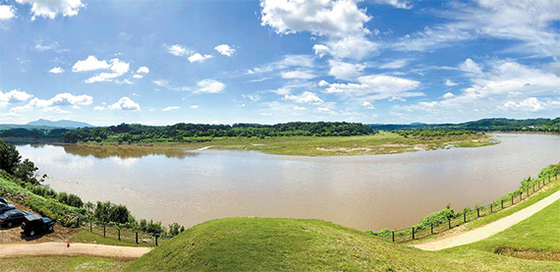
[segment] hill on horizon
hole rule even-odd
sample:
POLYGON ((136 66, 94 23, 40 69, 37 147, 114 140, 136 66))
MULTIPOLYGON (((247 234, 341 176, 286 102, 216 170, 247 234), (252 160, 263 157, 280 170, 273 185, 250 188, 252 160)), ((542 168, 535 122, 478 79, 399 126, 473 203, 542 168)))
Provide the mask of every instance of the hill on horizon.
POLYGON ((30 122, 25 125, 30 126, 45 126, 50 127, 67 128, 71 128, 90 127, 94 127, 88 123, 69 120, 63 120, 53 121, 42 119, 38 119, 40 120, 30 122))

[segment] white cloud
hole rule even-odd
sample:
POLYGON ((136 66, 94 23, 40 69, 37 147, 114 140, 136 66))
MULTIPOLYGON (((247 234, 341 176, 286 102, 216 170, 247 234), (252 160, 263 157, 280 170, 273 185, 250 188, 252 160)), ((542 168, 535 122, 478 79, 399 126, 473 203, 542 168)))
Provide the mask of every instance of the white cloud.
POLYGON ((525 111, 536 112, 545 109, 545 105, 535 97, 530 97, 526 99, 519 102, 510 101, 506 102, 503 106, 503 108, 507 110, 509 109, 519 111, 525 111))
POLYGON ((91 71, 110 68, 109 67, 111 66, 104 60, 99 60, 94 56, 90 55, 89 57, 84 60, 80 60, 75 63, 72 68, 73 73, 74 72, 78 72, 91 71))
POLYGON ((12 18, 15 17, 15 9, 10 5, 0 5, 0 20, 7 20, 12 18))
POLYGON ((402 97, 408 97, 421 96, 424 94, 420 92, 413 92, 420 86, 420 82, 414 80, 384 75, 370 75, 357 78, 358 83, 332 83, 325 91, 327 93, 337 94, 346 99, 360 98, 370 100, 376 100, 387 99, 395 96, 402 97))
POLYGON ((122 79, 124 80, 115 80, 114 82, 119 85, 124 85, 122 84, 131 85, 133 84, 133 82, 127 79, 122 79))
POLYGON ((261 96, 257 94, 254 95, 250 94, 242 94, 242 96, 243 98, 248 99, 254 102, 256 102, 260 100, 261 100, 261 96))
POLYGON ((32 21, 36 19, 36 17, 41 17, 46 18, 55 19, 57 15, 61 15, 67 17, 74 16, 78 14, 80 8, 84 7, 84 4, 79 0, 16 0, 17 3, 22 4, 31 4, 32 21))
POLYGON ((297 70, 295 71, 287 71, 281 72, 281 74, 282 78, 287 79, 309 79, 314 78, 317 76, 310 71, 304 70, 297 70))
POLYGON ((292 109, 296 111, 300 111, 307 110, 305 109, 307 108, 303 107, 296 106, 292 109))
POLYGON ((560 56, 560 35, 557 24, 560 19, 560 6, 557 1, 547 0, 531 1, 533 0, 501 1, 476 0, 466 3, 451 5, 452 10, 438 13, 449 22, 430 28, 426 28, 422 31, 406 36, 393 46, 398 50, 411 51, 427 51, 439 48, 451 46, 462 41, 480 38, 492 38, 517 41, 521 43, 512 43, 510 50, 526 54, 538 56, 560 56))
POLYGON ((404 67, 408 64, 408 60, 406 59, 400 59, 394 61, 388 62, 379 66, 380 69, 399 69, 404 67))
POLYGON ((4 93, 0 90, 0 107, 7 106, 5 105, 17 103, 24 102, 28 100, 34 96, 23 91, 14 90, 4 93))
POLYGON ((226 85, 223 83, 219 81, 211 79, 205 79, 200 81, 196 83, 197 88, 197 92, 208 93, 219 93, 223 91, 225 89, 226 85))
POLYGON ((223 44, 216 46, 214 49, 217 51, 222 55, 224 55, 230 57, 234 54, 236 50, 230 47, 230 46, 226 44, 223 44))
POLYGON ((131 111, 140 110, 140 105, 132 100, 128 97, 122 97, 117 102, 113 104, 108 106, 109 109, 114 110, 124 110, 131 111))
POLYGON ((50 70, 49 71, 50 73, 57 74, 65 72, 63 71, 65 70, 60 67, 55 67, 50 70))
POLYGON ((313 49, 316 55, 317 55, 321 58, 324 56, 328 54, 330 54, 330 49, 328 46, 321 44, 315 44, 313 47, 313 49))
POLYGON ((337 113, 332 110, 326 107, 319 107, 318 106, 317 111, 323 113, 335 114, 337 113))
POLYGON ((349 80, 353 80, 357 77, 361 75, 363 71, 367 66, 363 64, 356 64, 339 61, 333 60, 329 60, 330 69, 329 71, 329 75, 333 76, 338 79, 349 80))
POLYGON ((482 74, 482 70, 478 64, 469 58, 465 60, 465 62, 459 65, 459 69, 463 71, 475 74, 482 74))
POLYGON ((445 99, 447 99, 454 98, 455 96, 453 93, 449 92, 445 93, 442 97, 445 99))
POLYGON ((375 109, 374 105, 371 102, 365 101, 363 102, 362 102, 361 106, 367 109, 375 109))
POLYGON ((375 0, 372 2, 375 2, 381 4, 385 4, 390 5, 396 8, 403 9, 411 9, 412 7, 412 5, 408 2, 410 1, 400 0, 375 0))
POLYGON ((93 108, 93 110, 98 111, 102 111, 106 109, 106 107, 102 106, 97 106, 93 108))
POLYGON ((445 81, 445 85, 449 87, 452 87, 458 85, 458 84, 448 79, 445 81))
POLYGON ((314 56, 310 55, 286 55, 282 60, 248 70, 246 74, 251 75, 256 75, 264 73, 269 73, 292 68, 310 68, 314 67, 314 56))
POLYGON ((196 62, 202 62, 213 57, 212 55, 206 55, 208 54, 203 55, 199 53, 196 53, 188 57, 189 62, 193 63, 196 62))
POLYGON ((193 52, 187 49, 183 46, 178 44, 177 44, 167 47, 167 52, 176 56, 182 56, 191 55, 192 53, 193 52))
MULTIPOLYGON (((89 78, 85 81, 86 83, 105 82, 110 82, 114 79, 123 75, 129 71, 130 64, 115 58, 110 60, 110 67, 111 73, 103 72, 89 78)), ((115 81, 116 83, 121 84, 131 84, 131 82, 126 79, 122 81, 115 81)))
POLYGON ((141 73, 146 74, 150 72, 149 68, 145 66, 142 66, 137 69, 136 73, 141 74, 141 73))
POLYGON ((193 106, 189 106, 189 108, 193 109, 197 109, 200 107, 197 105, 191 105, 193 106))
POLYGON ((315 105, 322 104, 324 101, 320 98, 314 93, 312 92, 306 91, 298 95, 284 95, 283 100, 289 100, 294 101, 298 103, 306 103, 315 105))
POLYGON ((174 110, 178 110, 181 108, 178 106, 170 106, 163 108, 162 111, 169 111, 174 110))
POLYGON ((139 79, 143 78, 143 75, 139 74, 135 74, 134 73, 133 78, 138 79, 139 79))
POLYGON ((329 83, 327 81, 323 80, 321 80, 318 84, 319 87, 325 87, 329 85, 329 83))
POLYGON ((329 38, 325 45, 314 48, 318 55, 322 56, 328 53, 340 58, 344 58, 348 57, 356 59, 360 59, 377 50, 379 45, 368 40, 365 35, 369 33, 368 29, 364 27, 364 23, 370 21, 371 17, 367 15, 365 9, 360 9, 355 1, 347 0, 338 1, 320 0, 295 0, 291 1, 263 0, 261 3, 261 24, 264 26, 269 26, 279 34, 287 34, 307 31, 316 36, 323 36, 329 38))
POLYGON ((52 98, 47 100, 38 98, 34 98, 29 101, 27 105, 13 108, 10 110, 15 112, 28 111, 32 110, 35 108, 39 108, 43 110, 41 111, 60 113, 71 113, 68 111, 64 110, 60 107, 65 107, 70 106, 75 109, 79 109, 81 105, 82 106, 89 105, 93 103, 93 97, 86 95, 74 95, 70 93, 59 93, 52 98))

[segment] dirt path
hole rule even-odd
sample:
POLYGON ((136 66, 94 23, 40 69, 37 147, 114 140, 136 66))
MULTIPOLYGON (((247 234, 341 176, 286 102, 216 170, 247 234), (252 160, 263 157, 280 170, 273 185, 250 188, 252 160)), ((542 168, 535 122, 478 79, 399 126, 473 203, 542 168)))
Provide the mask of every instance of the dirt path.
POLYGON ((483 226, 472 230, 438 240, 430 241, 424 243, 412 245, 413 246, 424 250, 428 250, 432 251, 445 249, 475 242, 485 239, 500 232, 505 230, 535 214, 556 201, 560 199, 560 190, 551 195, 519 211, 483 226))
POLYGON ((143 247, 138 247, 116 246, 95 244, 71 243, 69 248, 65 243, 49 242, 47 243, 17 244, 0 244, 0 258, 4 258, 28 256, 87 256, 104 257, 124 259, 135 259, 150 251, 153 248, 143 247))

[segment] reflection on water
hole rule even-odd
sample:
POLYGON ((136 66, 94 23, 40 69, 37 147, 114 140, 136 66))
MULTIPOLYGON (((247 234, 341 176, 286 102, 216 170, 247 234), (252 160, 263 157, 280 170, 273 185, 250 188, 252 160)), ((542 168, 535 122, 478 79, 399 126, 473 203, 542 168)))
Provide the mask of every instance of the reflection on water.
POLYGON ((551 135, 500 134, 498 138, 502 144, 479 148, 461 148, 389 155, 338 157, 311 157, 277 156, 245 151, 192 151, 197 156, 181 155, 191 153, 178 150, 159 151, 155 150, 142 151, 123 149, 98 150, 87 146, 45 146, 34 148, 28 145, 17 147, 21 154, 35 162, 39 168, 51 177, 47 182, 55 189, 78 194, 86 201, 108 200, 127 205, 137 218, 145 218, 169 223, 176 222, 189 226, 211 219, 238 216, 317 218, 360 229, 403 228, 415 223, 424 215, 440 209, 449 203, 456 209, 487 203, 518 187, 520 180, 529 175, 535 176, 542 167, 560 161, 560 137, 551 135))
POLYGON ((196 156, 197 153, 187 151, 180 148, 161 147, 153 146, 130 146, 126 145, 112 146, 104 146, 78 145, 70 144, 68 145, 62 145, 66 153, 85 157, 90 156, 100 159, 115 157, 122 159, 133 158, 139 158, 151 155, 163 155, 168 158, 177 158, 181 159, 190 156, 196 156))

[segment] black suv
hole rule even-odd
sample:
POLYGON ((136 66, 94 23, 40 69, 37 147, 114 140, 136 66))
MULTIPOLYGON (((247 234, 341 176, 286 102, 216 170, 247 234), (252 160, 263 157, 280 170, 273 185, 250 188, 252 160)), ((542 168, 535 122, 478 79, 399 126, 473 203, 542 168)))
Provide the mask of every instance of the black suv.
POLYGON ((8 211, 16 209, 14 208, 16 207, 12 204, 8 204, 3 202, 0 202, 0 214, 2 214, 8 211))
POLYGON ((54 230, 54 223, 51 219, 47 218, 43 218, 38 215, 34 214, 32 214, 24 217, 23 223, 22 223, 21 227, 25 234, 29 236, 35 236, 37 233, 46 231, 53 232, 54 230))
POLYGON ((6 227, 10 228, 16 225, 20 224, 24 221, 24 217, 28 215, 29 215, 33 214, 29 212, 24 212, 17 210, 10 210, 0 215, 0 227, 6 227))

